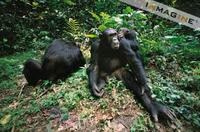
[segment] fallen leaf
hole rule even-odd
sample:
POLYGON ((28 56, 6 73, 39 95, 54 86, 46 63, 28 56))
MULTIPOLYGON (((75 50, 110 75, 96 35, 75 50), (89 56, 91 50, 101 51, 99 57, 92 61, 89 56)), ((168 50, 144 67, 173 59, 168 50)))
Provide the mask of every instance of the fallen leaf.
POLYGON ((5 116, 1 118, 0 123, 1 125, 5 125, 6 124, 10 121, 11 117, 11 115, 5 115, 5 116))

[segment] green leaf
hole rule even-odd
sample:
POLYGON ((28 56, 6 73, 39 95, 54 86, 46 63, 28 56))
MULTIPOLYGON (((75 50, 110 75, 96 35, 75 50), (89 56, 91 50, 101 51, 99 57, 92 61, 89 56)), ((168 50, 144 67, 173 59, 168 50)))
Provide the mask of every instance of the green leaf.
POLYGON ((110 15, 104 12, 101 12, 100 15, 104 21, 107 21, 110 17, 110 15))
POLYGON ((75 3, 70 0, 64 0, 64 3, 71 6, 73 5, 77 5, 75 3))
POLYGON ((0 119, 0 123, 1 125, 5 125, 10 121, 11 117, 11 115, 6 115, 0 119))
POLYGON ((93 12, 89 12, 92 16, 94 18, 99 22, 100 22, 100 17, 96 14, 93 12))
POLYGON ((32 6, 33 8, 37 8, 39 5, 39 3, 37 2, 32 2, 32 6))
POLYGON ((85 34, 85 37, 92 38, 97 38, 99 36, 95 34, 85 34))
POLYGON ((119 17, 116 17, 112 18, 116 21, 115 22, 119 23, 117 24, 122 24, 123 23, 123 19, 122 19, 119 17))
POLYGON ((77 20, 70 18, 69 19, 68 23, 67 21, 68 26, 70 29, 70 31, 69 32, 73 34, 77 34, 78 31, 80 31, 80 26, 77 20))
POLYGON ((108 28, 104 25, 101 25, 97 28, 101 31, 103 31, 107 29, 108 28))
POLYGON ((129 6, 127 6, 123 11, 124 14, 129 14, 133 12, 134 10, 129 6))

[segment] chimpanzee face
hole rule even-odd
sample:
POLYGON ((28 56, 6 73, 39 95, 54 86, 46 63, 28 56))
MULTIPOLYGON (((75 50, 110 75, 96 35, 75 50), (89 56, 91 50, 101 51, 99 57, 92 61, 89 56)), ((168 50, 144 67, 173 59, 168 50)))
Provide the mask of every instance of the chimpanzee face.
POLYGON ((123 37, 125 37, 127 39, 132 40, 136 40, 136 32, 134 30, 130 30, 126 28, 120 28, 118 35, 119 39, 123 37))
POLYGON ((118 38, 117 31, 113 29, 109 29, 105 30, 102 34, 101 39, 103 39, 105 43, 106 41, 107 45, 108 43, 109 45, 112 49, 119 49, 120 44, 118 38))
POLYGON ((118 35, 119 39, 123 37, 125 37, 125 34, 126 36, 129 32, 129 29, 125 28, 120 28, 119 31, 118 35))

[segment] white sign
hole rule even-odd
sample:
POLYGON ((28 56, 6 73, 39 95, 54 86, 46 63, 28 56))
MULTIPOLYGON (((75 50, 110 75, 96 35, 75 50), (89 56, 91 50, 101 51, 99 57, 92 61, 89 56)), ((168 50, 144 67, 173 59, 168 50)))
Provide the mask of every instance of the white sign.
POLYGON ((195 16, 184 12, 171 7, 165 5, 161 3, 151 0, 120 0, 120 1, 136 7, 142 9, 146 11, 148 11, 157 15, 173 21, 179 23, 183 24, 184 25, 197 30, 198 29, 200 29, 200 18, 199 18, 195 16))

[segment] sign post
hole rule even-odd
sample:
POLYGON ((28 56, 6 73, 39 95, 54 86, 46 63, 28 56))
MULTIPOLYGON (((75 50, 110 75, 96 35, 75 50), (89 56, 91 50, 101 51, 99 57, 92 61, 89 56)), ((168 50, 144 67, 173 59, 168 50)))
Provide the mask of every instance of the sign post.
POLYGON ((152 0, 119 0, 122 2, 130 5, 141 9, 152 13, 162 17, 178 23, 180 23, 184 25, 194 29, 196 30, 200 29, 200 18, 199 18, 195 16, 182 11, 176 9, 163 4, 152 0))

